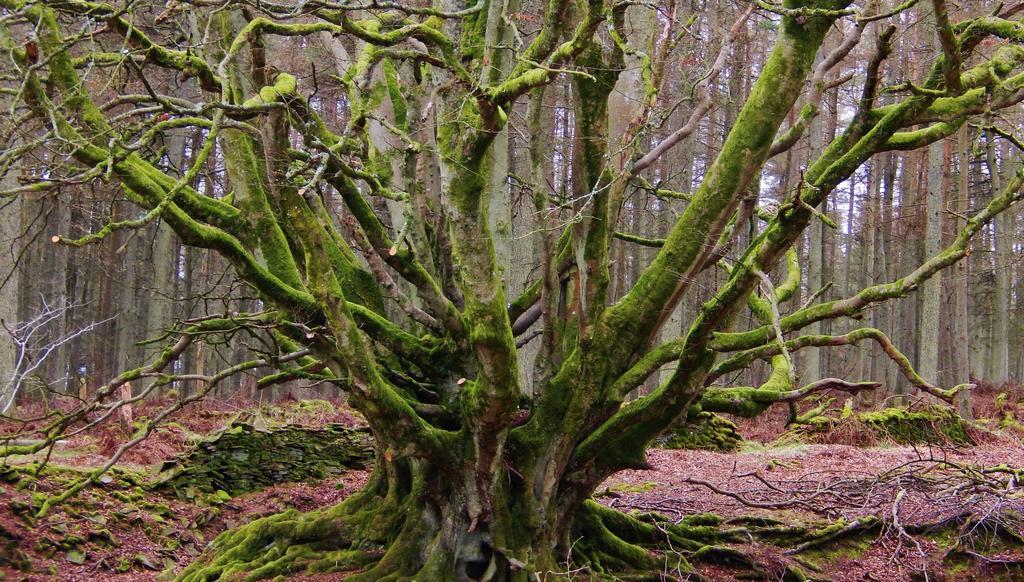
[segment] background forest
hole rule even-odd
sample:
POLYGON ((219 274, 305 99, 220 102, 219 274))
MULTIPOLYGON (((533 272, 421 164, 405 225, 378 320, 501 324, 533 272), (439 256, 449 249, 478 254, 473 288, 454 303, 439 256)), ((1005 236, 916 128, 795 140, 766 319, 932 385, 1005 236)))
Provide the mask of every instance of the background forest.
MULTIPOLYGON (((96 386, 154 353, 139 339, 159 337, 173 322, 253 309, 256 298, 216 253, 182 245, 171 230, 158 222, 112 235, 107 241, 78 248, 51 243, 51 236, 76 238, 136 212, 115 187, 62 185, 75 191, 72 205, 44 194, 6 198, 1 211, 2 232, 0 314, 15 342, 0 354, 0 379, 23 381, 26 394, 72 392, 96 386)), ((802 265, 799 304, 845 297, 868 285, 893 279, 949 243, 966 217, 986 205, 1012 167, 1022 144, 1004 135, 1020 128, 1021 112, 1016 106, 965 126, 955 135, 920 151, 882 153, 865 165, 819 209, 829 220, 815 221, 798 247, 802 265)), ((976 238, 970 257, 936 276, 918 292, 870 311, 866 324, 883 330, 917 366, 920 375, 946 387, 974 379, 997 385, 1024 377, 1024 328, 1021 208, 1002 214, 976 238)), ((651 190, 635 189, 624 203, 620 233, 612 248, 613 300, 630 288, 687 202, 686 198, 716 154, 764 61, 777 23, 763 13, 754 13, 740 28, 721 71, 710 83, 708 109, 693 137, 655 161, 651 190)), ((527 123, 525 102, 510 110, 510 128, 501 135, 491 172, 503 178, 490 207, 500 260, 513 297, 539 275, 540 220, 569 220, 567 212, 539 218, 523 177, 529 173, 530 140, 543 140, 548 188, 565 202, 573 196, 574 127, 573 86, 565 73, 548 90, 536 126, 527 123)), ((669 57, 661 109, 664 129, 645 136, 652 148, 691 114, 684 105, 718 54, 739 11, 736 2, 707 1, 686 7, 694 14, 669 57)), ((761 200, 777 200, 799 180, 813 152, 819 152, 854 113, 871 45, 864 42, 830 72, 820 112, 802 141, 767 163, 761 179, 761 200)), ((352 63, 325 40, 275 38, 270 49, 282 59, 305 63, 301 84, 323 87, 312 100, 319 113, 333 124, 345 123, 348 98, 328 80, 352 63)), ((905 392, 907 384, 876 348, 867 345, 842 351, 808 348, 796 354, 803 378, 830 376, 884 380, 885 390, 869 396, 876 399, 905 392)), ((923 6, 899 14, 900 32, 892 41, 899 60, 886 69, 885 87, 922 76, 939 52, 923 6)), ((225 343, 206 345, 182 358, 175 372, 197 374, 240 359, 247 338, 241 333, 225 343)), ((719 269, 706 269, 663 331, 663 340, 679 336, 684 321, 728 276, 719 269)), ((240 375, 220 383, 217 392, 265 398, 308 394, 299 382, 277 386, 257 395, 254 375, 240 375)), ((611 120, 628 118, 614 112, 641 98, 640 67, 635 61, 622 74, 611 99, 611 120)), ((192 186, 213 197, 232 190, 222 162, 215 151, 192 186)), ((171 164, 189 165, 205 130, 187 128, 163 145, 171 164)), ((113 94, 146 91, 129 71, 99 70, 89 79, 113 94)), ((188 79, 168 74, 148 81, 162 92, 187 96, 195 92, 188 79)), ((540 8, 527 0, 511 17, 525 32, 538 25, 540 8)), ((655 13, 639 11, 628 21, 633 35, 653 34, 655 13)), ((956 4, 957 19, 990 12, 990 2, 965 0, 956 4)), ((854 328, 852 322, 822 322, 807 331, 838 334, 854 328)), ((852 33, 841 26, 831 32, 819 57, 852 33)), ((5 173, 5 190, 17 189, 19 174, 16 166, 5 173)), ((761 325, 748 315, 737 323, 737 330, 761 325)), ((758 385, 768 372, 754 373, 742 383, 758 385)), ((183 35, 195 22, 178 13, 183 35)), ((7 116, 3 133, 17 132, 7 116)), ((755 233, 760 221, 751 219, 745 227, 755 233)), ((381 142, 396 139, 379 127, 381 142)), ((404 221, 395 211, 393 229, 404 221)), ((399 175, 401 160, 391 162, 399 175)))

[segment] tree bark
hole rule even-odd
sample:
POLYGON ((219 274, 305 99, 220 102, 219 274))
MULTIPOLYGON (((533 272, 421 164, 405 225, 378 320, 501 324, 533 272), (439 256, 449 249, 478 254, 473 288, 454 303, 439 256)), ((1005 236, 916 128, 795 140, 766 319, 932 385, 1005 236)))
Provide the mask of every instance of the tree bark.
MULTIPOLYGON (((987 379, 998 386, 1009 379, 1009 307, 1010 303, 1009 274, 1009 264, 1011 237, 1011 218, 1009 214, 1001 214, 996 220, 993 232, 994 244, 993 264, 994 286, 992 321, 992 338, 989 369, 987 379)), ((1003 178, 1003 168, 998 159, 1006 163, 1008 150, 1004 145, 997 160, 995 140, 993 134, 989 134, 987 141, 986 158, 992 188, 993 196, 1002 190, 1003 178)))
MULTIPOLYGON (((942 282, 941 273, 928 280, 921 288, 923 299, 921 316, 918 328, 919 347, 918 368, 921 375, 933 382, 938 380, 939 370, 939 337, 941 330, 940 310, 942 295, 942 282)), ((942 247, 942 216, 944 196, 942 175, 945 163, 943 142, 936 142, 928 148, 927 186, 924 232, 924 256, 929 257, 938 253, 942 247)))

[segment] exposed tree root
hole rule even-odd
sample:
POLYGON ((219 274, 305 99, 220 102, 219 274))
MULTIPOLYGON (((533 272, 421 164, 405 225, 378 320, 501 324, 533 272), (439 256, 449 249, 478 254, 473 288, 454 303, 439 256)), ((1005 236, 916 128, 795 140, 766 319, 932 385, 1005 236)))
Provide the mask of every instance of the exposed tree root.
MULTIPOLYGON (((382 492, 371 487, 334 507, 301 515, 294 510, 260 519, 220 535, 213 543, 209 553, 179 574, 180 581, 233 580, 262 580, 299 573, 347 572, 354 581, 418 579, 428 580, 531 580, 556 578, 578 572, 596 579, 637 580, 702 579, 693 564, 712 564, 750 575, 771 575, 776 579, 803 580, 798 565, 785 563, 768 569, 741 547, 751 542, 791 548, 793 552, 832 543, 843 537, 863 535, 878 524, 870 519, 851 522, 842 521, 820 529, 790 527, 768 520, 739 520, 727 525, 717 516, 706 514, 690 516, 677 524, 655 513, 627 514, 590 500, 581 506, 573 522, 568 556, 557 557, 564 564, 555 568, 539 567, 510 558, 496 560, 486 552, 502 553, 503 549, 467 543, 452 545, 445 527, 445 517, 413 495, 400 496, 394 491, 382 492)), ((474 539, 475 532, 467 532, 466 540, 474 539)))
POLYGON ((357 569, 374 560, 373 551, 346 550, 341 546, 353 543, 352 530, 342 518, 348 502, 328 510, 302 514, 293 510, 257 520, 223 534, 214 541, 212 551, 207 560, 194 563, 180 574, 181 580, 212 580, 236 577, 247 580, 256 580, 303 571, 323 571, 357 569))
POLYGON ((584 566, 593 573, 622 575, 632 573, 636 575, 656 572, 660 575, 673 573, 694 574, 693 568, 685 556, 721 540, 737 538, 718 529, 719 519, 713 516, 695 516, 677 524, 655 514, 629 515, 588 500, 576 516, 573 529, 574 543, 571 557, 574 564, 584 566))
POLYGON ((192 564, 178 575, 180 580, 191 581, 226 579, 259 580, 301 572, 360 572, 353 580, 387 580, 422 569, 421 551, 429 537, 422 526, 430 520, 410 518, 412 496, 401 500, 394 495, 380 495, 372 486, 333 507, 308 513, 292 510, 260 519, 222 534, 213 542, 211 550, 206 557, 192 564))
MULTIPOLYGON (((346 572, 348 580, 527 581, 576 577, 594 580, 700 580, 706 568, 710 580, 726 571, 737 577, 798 581, 807 579, 806 570, 819 577, 827 564, 880 548, 923 572, 947 562, 953 567, 1018 568, 1019 548, 1024 547, 1018 498, 1005 495, 1006 483, 1015 483, 1019 472, 1006 466, 972 471, 944 460, 943 464, 973 478, 973 490, 942 472, 914 481, 909 467, 894 472, 901 486, 951 487, 959 492, 974 491, 971 511, 922 522, 905 520, 898 496, 888 514, 806 524, 789 524, 763 516, 725 520, 712 514, 691 515, 677 522, 656 513, 625 513, 588 499, 576 508, 569 531, 528 530, 510 501, 504 505, 515 519, 473 523, 465 519, 462 500, 438 488, 429 471, 387 469, 389 478, 375 477, 364 490, 336 506, 305 514, 291 511, 255 521, 217 537, 208 554, 180 574, 182 580, 260 580, 306 572, 346 572)), ((870 499, 855 498, 857 507, 878 505, 870 499)), ((886 480, 871 487, 884 492, 886 480)))

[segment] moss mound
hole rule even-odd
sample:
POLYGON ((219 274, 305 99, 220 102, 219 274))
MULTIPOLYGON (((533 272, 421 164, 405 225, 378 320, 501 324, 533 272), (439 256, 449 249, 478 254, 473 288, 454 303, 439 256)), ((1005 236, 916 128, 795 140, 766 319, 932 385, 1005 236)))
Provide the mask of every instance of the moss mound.
POLYGON ((279 483, 309 481, 343 473, 349 468, 366 468, 373 460, 372 437, 368 432, 335 424, 314 428, 299 426, 285 426, 271 430, 259 429, 249 424, 237 423, 200 443, 190 451, 164 463, 152 488, 172 490, 180 499, 191 499, 220 492, 233 496, 279 483))
POLYGON ((660 437, 657 443, 659 447, 671 449, 691 449, 709 450, 719 452, 731 452, 738 450, 743 441, 743 437, 739 433, 735 424, 729 420, 715 413, 701 411, 688 417, 686 423, 681 427, 660 437))
POLYGON ((863 446, 871 446, 888 443, 905 445, 926 444, 977 445, 974 428, 953 409, 936 405, 914 410, 902 408, 886 408, 881 410, 860 413, 837 418, 824 415, 816 417, 810 422, 790 429, 779 440, 863 446))

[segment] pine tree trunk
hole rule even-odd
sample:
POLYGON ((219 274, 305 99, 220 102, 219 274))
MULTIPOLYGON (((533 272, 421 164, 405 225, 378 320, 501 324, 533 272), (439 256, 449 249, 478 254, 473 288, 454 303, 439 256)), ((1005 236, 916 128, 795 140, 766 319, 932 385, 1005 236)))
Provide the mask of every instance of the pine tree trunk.
MULTIPOLYGON (((918 329, 919 347, 918 370, 922 376, 932 382, 938 382, 939 362, 939 337, 941 329, 940 311, 942 290, 941 272, 922 284, 921 291, 923 298, 921 317, 918 329)), ((928 147, 927 186, 924 231, 924 257, 933 257, 942 249, 942 232, 943 186, 944 148, 942 142, 937 142, 928 147)))
MULTIPOLYGON (((992 309, 993 324, 992 329, 992 339, 988 380, 999 385, 1008 380, 1009 374, 1009 315, 1008 310, 1010 301, 1008 267, 1010 240, 1010 216, 1006 212, 996 217, 994 233, 994 248, 993 265, 995 282, 992 309)), ((991 133, 988 140, 987 159, 992 188, 992 196, 996 196, 1002 189, 1001 167, 996 158, 995 144, 991 133)), ((1006 160, 1007 151, 1004 147, 1000 154, 1001 159, 1006 160)))
MULTIPOLYGON (((16 197, 12 202, 0 208, 0 246, 0 291, 0 320, 12 325, 18 321, 19 281, 18 256, 22 247, 15 239, 20 230, 22 200, 16 197)), ((0 414, 5 414, 15 401, 17 385, 18 354, 14 344, 5 337, 0 340, 0 414)), ((0 182, 0 191, 16 187, 15 172, 13 168, 0 182)))
MULTIPOLYGON (((969 333, 970 316, 969 311, 968 268, 969 262, 965 260, 957 263, 952 270, 953 288, 953 301, 951 318, 952 334, 950 342, 952 360, 950 374, 952 382, 969 382, 971 370, 970 364, 969 333)), ((966 128, 959 133, 958 169, 959 175, 955 207, 957 215, 954 219, 954 232, 959 232, 966 222, 959 216, 966 216, 969 208, 970 160, 971 148, 970 131, 966 128)), ((958 408, 962 416, 971 417, 970 391, 961 391, 958 400, 958 408)))

